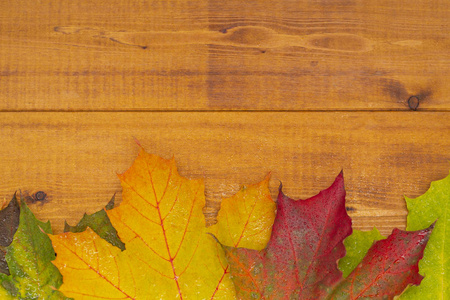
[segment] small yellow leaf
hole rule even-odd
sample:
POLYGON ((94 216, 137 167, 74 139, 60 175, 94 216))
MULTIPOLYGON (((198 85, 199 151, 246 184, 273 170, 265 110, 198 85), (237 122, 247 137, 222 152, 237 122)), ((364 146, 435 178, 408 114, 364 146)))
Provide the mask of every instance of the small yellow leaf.
POLYGON ((265 247, 270 238, 272 227, 275 217, 276 204, 272 199, 270 194, 269 185, 270 174, 268 174, 264 180, 259 183, 247 186, 243 186, 240 191, 233 196, 222 200, 221 208, 218 214, 218 222, 212 226, 208 228, 208 231, 216 236, 219 241, 224 245, 232 247, 240 247, 261 250, 265 247))
POLYGON ((66 295, 79 299, 235 299, 234 287, 227 272, 228 267, 221 248, 207 232, 202 209, 205 203, 203 180, 189 180, 180 176, 177 171, 174 160, 166 160, 149 154, 142 150, 130 169, 119 176, 123 189, 123 200, 120 206, 106 212, 126 248, 123 252, 100 238, 91 230, 81 233, 67 233, 51 237, 58 257, 54 262, 63 275, 64 284, 60 288, 66 295))

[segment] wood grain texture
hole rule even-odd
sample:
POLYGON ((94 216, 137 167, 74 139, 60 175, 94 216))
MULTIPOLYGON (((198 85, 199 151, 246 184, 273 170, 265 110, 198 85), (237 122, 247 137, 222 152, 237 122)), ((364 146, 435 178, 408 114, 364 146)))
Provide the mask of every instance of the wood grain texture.
POLYGON ((41 220, 50 219, 56 232, 61 232, 65 218, 73 225, 85 211, 91 213, 105 205, 115 192, 120 200, 120 184, 116 174, 124 172, 132 163, 140 148, 133 139, 137 138, 147 151, 168 158, 175 154, 180 173, 190 178, 205 178, 208 203, 205 210, 209 222, 213 221, 222 197, 228 197, 237 191, 240 185, 258 182, 271 172, 271 189, 274 197, 281 180, 285 194, 293 198, 307 198, 329 186, 342 168, 346 183, 348 207, 356 229, 369 229, 376 225, 385 235, 394 227, 404 228, 406 212, 403 196, 416 197, 427 190, 431 181, 446 177, 450 168, 450 130, 449 113, 401 112, 227 112, 205 113, 200 112, 56 113, 24 113, 0 113, 0 140, 4 143, 0 149, 0 164, 1 168, 0 197, 9 200, 16 189, 31 194, 41 190, 47 193, 47 202, 31 204, 31 208, 41 220))
POLYGON ((152 1, 112 0, 104 1, 70 0, 15 1, 0 1, 0 111, 47 110, 115 111, 144 110, 301 110, 409 110, 408 98, 418 96, 420 110, 450 111, 450 6, 448 0, 382 0, 372 1, 342 0, 320 1, 315 0, 203 1, 152 1))

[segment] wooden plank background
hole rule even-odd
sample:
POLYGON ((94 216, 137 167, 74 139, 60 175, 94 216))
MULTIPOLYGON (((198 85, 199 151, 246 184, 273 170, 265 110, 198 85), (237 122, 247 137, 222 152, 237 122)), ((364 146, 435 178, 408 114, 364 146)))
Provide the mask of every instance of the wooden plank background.
POLYGON ((19 189, 29 195, 42 190, 48 194, 46 202, 30 205, 42 220, 51 219, 56 232, 62 231, 64 219, 73 224, 86 212, 90 213, 101 208, 115 192, 120 200, 120 185, 116 175, 130 166, 138 151, 136 138, 147 151, 169 158, 175 154, 181 174, 193 178, 206 177, 207 219, 212 223, 221 199, 234 193, 240 185, 260 181, 268 171, 272 172, 271 188, 274 196, 281 180, 286 193, 293 198, 309 197, 329 186, 340 170, 344 170, 349 211, 356 228, 367 229, 376 226, 386 235, 394 227, 404 228, 406 212, 403 195, 415 197, 425 192, 430 182, 447 176, 450 165, 450 3, 446 0, 378 0, 374 1, 342 0, 175 1, 110 0, 106 1, 68 0, 15 1, 0 1, 0 175, 0 197, 7 200, 19 189))

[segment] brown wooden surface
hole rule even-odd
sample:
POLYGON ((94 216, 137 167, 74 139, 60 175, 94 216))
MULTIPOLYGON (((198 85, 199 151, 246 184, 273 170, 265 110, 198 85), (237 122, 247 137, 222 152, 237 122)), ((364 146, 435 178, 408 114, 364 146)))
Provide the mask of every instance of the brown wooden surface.
POLYGON ((450 6, 448 0, 382 0, 376 1, 342 0, 319 1, 315 0, 203 1, 141 1, 111 0, 105 1, 70 0, 15 1, 0 1, 0 111, 27 110, 325 110, 408 110, 408 98, 414 95, 419 97, 421 110, 449 110, 450 84, 450 6))
POLYGON ((450 168, 449 113, 401 112, 253 112, 223 112, 209 113, 195 112, 136 113, 2 113, 0 120, 2 128, 0 140, 5 141, 0 149, 2 172, 0 194, 9 197, 17 189, 33 194, 40 189, 48 193, 48 203, 32 205, 32 209, 40 218, 52 220, 55 230, 61 230, 64 218, 73 224, 86 211, 91 213, 105 205, 115 192, 120 197, 120 185, 116 174, 125 171, 131 164, 140 149, 132 137, 136 137, 147 151, 169 158, 175 153, 181 175, 193 178, 206 177, 206 196, 210 202, 206 211, 211 221, 221 198, 232 195, 243 184, 258 182, 271 170, 271 188, 275 197, 280 180, 286 194, 294 198, 310 197, 331 184, 335 176, 343 169, 346 182, 348 206, 356 228, 369 229, 375 225, 385 234, 395 227, 405 228, 405 213, 404 194, 415 197, 426 191, 431 181, 446 177, 450 168))
POLYGON ((167 1, 6 0, 0 2, 0 162, 1 169, 0 197, 8 201, 16 189, 32 196, 37 191, 47 192, 47 201, 30 206, 41 220, 50 219, 56 232, 61 232, 65 218, 73 224, 85 213, 100 209, 116 192, 120 201, 120 184, 115 174, 125 171, 138 153, 137 139, 147 151, 168 158, 175 154, 182 175, 193 178, 206 177, 207 219, 212 223, 221 198, 233 194, 240 185, 261 180, 267 172, 272 171, 271 187, 274 197, 280 180, 287 194, 294 198, 310 197, 328 186, 342 168, 346 182, 348 206, 356 228, 369 229, 376 225, 385 235, 394 227, 404 228, 406 212, 403 194, 414 197, 424 193, 431 182, 447 175, 450 167, 450 3, 446 0, 357 1, 353 0, 167 1))

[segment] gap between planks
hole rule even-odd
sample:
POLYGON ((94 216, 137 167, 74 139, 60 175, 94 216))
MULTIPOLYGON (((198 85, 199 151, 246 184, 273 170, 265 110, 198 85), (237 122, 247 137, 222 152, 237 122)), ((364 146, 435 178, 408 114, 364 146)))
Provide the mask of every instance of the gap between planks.
POLYGON ((118 110, 91 110, 85 109, 87 110, 0 110, 0 113, 116 113, 114 112, 121 113, 316 113, 326 113, 328 112, 333 113, 337 112, 348 113, 363 113, 404 112, 402 113, 409 112, 444 113, 450 112, 450 109, 419 109, 415 110, 409 109, 377 109, 373 110, 355 109, 345 109, 301 110, 291 110, 293 109, 285 110, 234 110, 230 109, 226 110, 185 110, 187 109, 179 110, 147 110, 143 109, 139 110, 133 109, 128 110, 124 109, 118 110))

